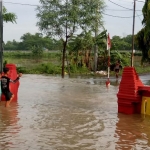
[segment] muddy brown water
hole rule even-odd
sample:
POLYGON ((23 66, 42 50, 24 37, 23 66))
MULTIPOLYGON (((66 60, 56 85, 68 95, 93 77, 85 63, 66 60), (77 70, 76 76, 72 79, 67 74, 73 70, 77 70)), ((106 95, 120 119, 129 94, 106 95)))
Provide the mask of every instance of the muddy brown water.
MULTIPOLYGON (((0 102, 0 150, 131 150, 150 150, 150 116, 137 115, 126 115, 117 113, 117 99, 116 95, 118 91, 119 83, 116 83, 115 79, 111 78, 111 85, 109 89, 106 88, 105 83, 106 79, 104 78, 69 78, 61 79, 60 77, 56 77, 39 75, 25 75, 21 78, 18 96, 18 102, 13 102, 9 108, 4 108, 4 102, 0 102)), ((148 74, 140 77, 144 84, 150 85, 150 79, 148 74)))

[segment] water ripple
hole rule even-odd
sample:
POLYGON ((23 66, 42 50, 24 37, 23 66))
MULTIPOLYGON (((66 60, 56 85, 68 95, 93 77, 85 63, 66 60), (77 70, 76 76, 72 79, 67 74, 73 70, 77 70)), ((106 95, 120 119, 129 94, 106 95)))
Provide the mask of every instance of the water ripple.
POLYGON ((20 82, 19 94, 19 98, 18 102, 13 102, 10 108, 4 108, 4 102, 1 102, 0 107, 0 150, 21 150, 19 149, 28 150, 115 150, 134 149, 138 150, 146 149, 150 149, 150 116, 134 115, 125 115, 117 113, 117 99, 116 95, 118 91, 118 85, 112 84, 108 90, 105 86, 105 79, 84 79, 74 78, 70 79, 68 78, 62 79, 58 77, 53 77, 38 75, 24 75, 20 82))

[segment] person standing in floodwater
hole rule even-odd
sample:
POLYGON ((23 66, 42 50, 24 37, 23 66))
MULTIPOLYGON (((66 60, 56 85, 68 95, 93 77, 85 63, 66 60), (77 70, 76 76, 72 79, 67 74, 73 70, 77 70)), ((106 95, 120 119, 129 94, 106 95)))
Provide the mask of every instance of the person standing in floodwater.
POLYGON ((115 62, 115 68, 114 69, 116 76, 117 79, 118 77, 118 76, 120 68, 120 60, 117 60, 116 64, 115 62))
POLYGON ((17 78, 15 80, 11 80, 8 76, 10 71, 9 68, 5 68, 3 69, 4 75, 1 75, 1 86, 2 94, 4 94, 6 101, 6 102, 5 106, 8 107, 9 107, 11 102, 14 97, 14 96, 13 92, 12 94, 9 88, 9 84, 10 82, 15 83, 17 82, 22 75, 22 73, 19 73, 17 78))

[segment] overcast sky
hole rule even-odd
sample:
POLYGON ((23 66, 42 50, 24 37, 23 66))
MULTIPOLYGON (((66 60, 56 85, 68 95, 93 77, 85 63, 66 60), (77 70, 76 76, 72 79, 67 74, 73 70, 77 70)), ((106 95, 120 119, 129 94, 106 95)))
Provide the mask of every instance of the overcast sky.
MULTIPOLYGON (((37 19, 36 17, 35 6, 29 6, 32 5, 39 5, 39 0, 3 0, 3 5, 7 8, 8 12, 12 12, 16 14, 17 16, 17 24, 8 23, 4 23, 4 42, 7 42, 8 40, 12 41, 14 38, 16 41, 20 41, 20 37, 24 34, 28 32, 32 34, 39 32, 38 28, 36 25, 37 19), (20 5, 22 4, 31 4, 29 5, 20 5), (19 3, 21 4, 16 4, 19 3)), ((133 13, 132 9, 131 11, 124 8, 134 9, 133 8, 133 0, 105 0, 106 7, 105 14, 104 16, 103 14, 104 25, 105 29, 109 32, 111 37, 115 35, 121 36, 122 37, 127 35, 132 34, 132 28, 133 20, 132 15, 133 17, 133 13), (129 18, 117 18, 119 17, 131 17, 129 18), (115 3, 119 5, 117 5, 113 4, 115 3), (126 8, 119 7, 122 6, 126 8), (111 15, 113 16, 108 16, 111 15), (117 17, 112 17, 115 16, 117 17)), ((135 18, 135 33, 137 33, 142 27, 141 21, 143 17, 142 18, 142 13, 141 11, 145 0, 138 0, 141 2, 136 2, 136 16, 141 15, 141 16, 135 18)))

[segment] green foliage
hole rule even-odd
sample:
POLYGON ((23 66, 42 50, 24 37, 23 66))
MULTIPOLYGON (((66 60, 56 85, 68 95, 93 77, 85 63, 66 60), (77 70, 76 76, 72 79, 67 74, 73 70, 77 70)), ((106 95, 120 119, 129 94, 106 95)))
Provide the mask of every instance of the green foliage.
MULTIPOLYGON (((36 67, 32 68, 32 69, 28 67, 17 67, 17 72, 20 72, 26 74, 26 73, 30 74, 28 73, 33 74, 51 74, 55 75, 57 74, 61 74, 61 66, 55 65, 51 63, 47 63, 45 64, 41 64, 36 67)), ((85 67, 76 67, 75 65, 71 65, 70 68, 70 73, 73 74, 78 74, 87 73, 90 71, 85 67)), ((65 72, 67 72, 67 68, 65 68, 65 72)))
MULTIPOLYGON (((23 59, 21 58, 26 59, 30 59, 34 60, 35 56, 34 58, 32 51, 4 51, 4 58, 8 58, 19 59, 23 59)), ((57 58, 58 59, 60 60, 61 56, 61 53, 59 52, 43 52, 41 56, 40 57, 41 59, 44 58, 48 59, 50 61, 57 58)))
POLYGON ((62 0, 50 0, 52 1, 46 0, 40 0, 41 6, 37 7, 37 17, 39 20, 37 24, 41 30, 49 34, 47 35, 60 37, 60 39, 64 39, 65 41, 66 36, 72 36, 75 31, 80 28, 81 29, 87 32, 91 30, 95 31, 95 21, 97 21, 99 26, 102 25, 102 14, 101 12, 104 8, 104 1, 102 0, 92 0, 67 0, 62 2, 62 0))
MULTIPOLYGON (((16 64, 18 72, 21 72, 25 74, 27 73, 30 74, 61 74, 61 61, 60 59, 61 53, 48 53, 50 52, 43 53, 43 56, 39 59, 38 63, 32 56, 32 53, 30 52, 22 52, 4 52, 4 54, 6 62, 4 60, 4 63, 11 63, 16 64)), ((130 66, 131 53, 127 52, 111 51, 111 64, 115 63, 117 59, 120 59, 122 67, 123 66, 130 66)), ((82 65, 78 65, 70 62, 70 71, 71 75, 78 74, 87 74, 92 71, 88 68, 86 66, 84 62, 83 63, 82 65)), ((99 54, 99 56, 105 56, 104 62, 101 62, 99 65, 101 66, 97 67, 101 70, 107 70, 107 62, 108 60, 106 51, 104 52, 101 50, 99 54)), ((146 67, 142 68, 140 64, 141 57, 137 56, 139 57, 135 57, 135 66, 138 70, 140 73, 149 71, 148 70, 148 67, 146 67)), ((73 54, 70 58, 68 55, 68 59, 75 58, 73 54)), ((68 74, 68 69, 66 65, 65 69, 65 73, 66 71, 68 74)), ((80 60, 82 56, 79 56, 79 60, 80 60)), ((104 57, 101 57, 100 60, 102 61, 102 58, 104 57)))
POLYGON ((150 39, 150 6, 149 8, 150 4, 150 0, 145 0, 145 3, 142 10, 143 14, 143 20, 142 22, 144 26, 144 28, 139 31, 135 37, 135 40, 139 48, 142 52, 142 63, 145 62, 149 61, 150 62, 149 52, 150 46, 150 41, 149 43, 150 39))
POLYGON ((35 69, 32 71, 36 71, 41 74, 41 73, 44 74, 61 74, 61 67, 53 64, 52 63, 48 63, 46 64, 42 64, 40 65, 35 69))
POLYGON ((68 44, 69 45, 68 47, 69 51, 74 52, 76 52, 76 55, 78 55, 78 52, 81 51, 90 50, 90 52, 93 48, 95 44, 97 44, 99 49, 105 49, 106 47, 106 30, 104 31, 99 34, 98 35, 97 37, 93 37, 92 34, 92 32, 91 31, 87 32, 83 32, 79 35, 75 37, 72 37, 68 44))
MULTIPOLYGON (((117 60, 120 60, 122 66, 125 67, 123 66, 128 66, 130 65, 130 61, 131 55, 129 52, 124 52, 114 51, 110 51, 111 54, 109 55, 111 56, 110 59, 110 63, 112 64, 116 63, 117 60)), ((108 60, 107 51, 103 51, 101 50, 99 54, 98 65, 98 70, 107 70, 108 64, 108 60)))
POLYGON ((77 66, 72 64, 71 66, 70 64, 70 72, 74 74, 78 74, 87 73, 89 72, 89 69, 88 68, 84 66, 80 67, 77 66))
POLYGON ((142 66, 136 66, 135 68, 138 74, 139 72, 140 74, 143 73, 141 74, 145 73, 149 73, 150 71, 150 66, 140 67, 142 66))
POLYGON ((16 23, 17 16, 13 13, 8 13, 6 8, 3 6, 3 19, 5 22, 9 22, 16 23))
POLYGON ((52 41, 51 39, 47 37, 42 37, 44 36, 40 33, 36 33, 35 35, 29 34, 31 33, 27 33, 25 34, 20 38, 22 41, 22 47, 26 49, 26 50, 30 50, 31 48, 32 47, 37 46, 37 45, 43 48, 48 49, 50 48, 50 45, 52 45, 52 41))
POLYGON ((38 45, 35 45, 31 47, 32 53, 34 57, 40 59, 38 58, 42 57, 43 53, 42 47, 38 45))
POLYGON ((50 63, 46 63, 48 64, 41 64, 38 66, 31 69, 32 68, 22 67, 17 67, 17 71, 22 73, 26 73, 30 74, 28 73, 33 74, 61 74, 61 67, 55 65, 50 63))
MULTIPOLYGON (((112 42, 111 46, 112 44, 111 50, 132 50, 132 35, 127 35, 127 36, 122 38, 119 36, 113 36, 111 40, 111 44, 112 42)), ((137 49, 137 47, 135 44, 135 49, 137 49)))
POLYGON ((147 40, 150 39, 150 35, 149 34, 149 38, 147 39, 145 39, 144 35, 145 37, 145 29, 144 28, 142 29, 137 33, 135 37, 135 41, 137 44, 139 48, 142 52, 142 63, 146 61, 150 61, 148 53, 150 48, 149 41, 150 40, 147 40))
POLYGON ((62 44, 60 40, 56 40, 48 37, 46 35, 45 38, 42 34, 38 33, 33 34, 35 35, 28 33, 27 33, 20 37, 21 41, 22 42, 18 42, 14 40, 12 41, 7 41, 4 45, 4 49, 7 50, 31 50, 31 47, 35 45, 39 45, 40 46, 45 50, 58 50, 62 49, 62 44))
POLYGON ((25 67, 17 67, 17 72, 19 72, 25 74, 30 72, 30 70, 25 67))
POLYGON ((19 42, 16 42, 14 39, 11 43, 11 41, 6 41, 8 42, 4 45, 4 49, 7 50, 18 50, 18 48, 19 42))
POLYGON ((93 31, 94 32, 103 24, 102 19, 102 13, 101 13, 104 7, 104 1, 102 0, 74 0, 66 0, 62 2, 62 0, 50 0, 52 1, 46 0, 40 0, 41 6, 37 7, 37 17, 39 20, 37 24, 42 32, 45 32, 48 36, 52 37, 56 37, 62 40, 62 48, 63 46, 62 55, 62 77, 64 77, 64 68, 66 52, 68 41, 74 34, 78 29, 80 29, 82 33, 83 31, 89 33, 89 31, 93 31))
POLYGON ((84 32, 77 36, 78 37, 74 37, 69 41, 68 45, 70 46, 68 47, 70 51, 75 52, 76 52, 76 54, 77 56, 79 51, 91 50, 94 45, 93 36, 92 38, 92 34, 89 30, 89 32, 84 32))
POLYGON ((100 48, 98 49, 102 49, 106 50, 106 46, 107 34, 107 30, 105 30, 103 31, 96 36, 98 37, 95 37, 95 44, 98 44, 96 45, 100 48))
POLYGON ((150 0, 145 0, 145 3, 142 10, 143 14, 143 19, 142 23, 144 24, 144 39, 149 41, 150 39, 150 6, 149 8, 150 4, 150 0))
POLYGON ((94 32, 94 33, 98 31, 98 29, 102 27, 103 23, 102 18, 102 13, 104 10, 104 1, 102 0, 93 0, 95 1, 91 0, 78 0, 79 3, 80 1, 79 9, 80 7, 79 16, 80 14, 80 19, 79 24, 82 30, 88 32, 89 30, 94 32))
POLYGON ((3 55, 5 59, 6 58, 27 58, 28 56, 28 58, 32 57, 32 53, 31 52, 19 51, 10 51, 12 52, 8 51, 10 52, 5 51, 3 55))
POLYGON ((111 62, 112 64, 116 62, 118 60, 120 60, 122 64, 122 66, 129 66, 129 59, 131 58, 131 54, 128 52, 121 53, 118 51, 112 51, 111 54, 111 62))

